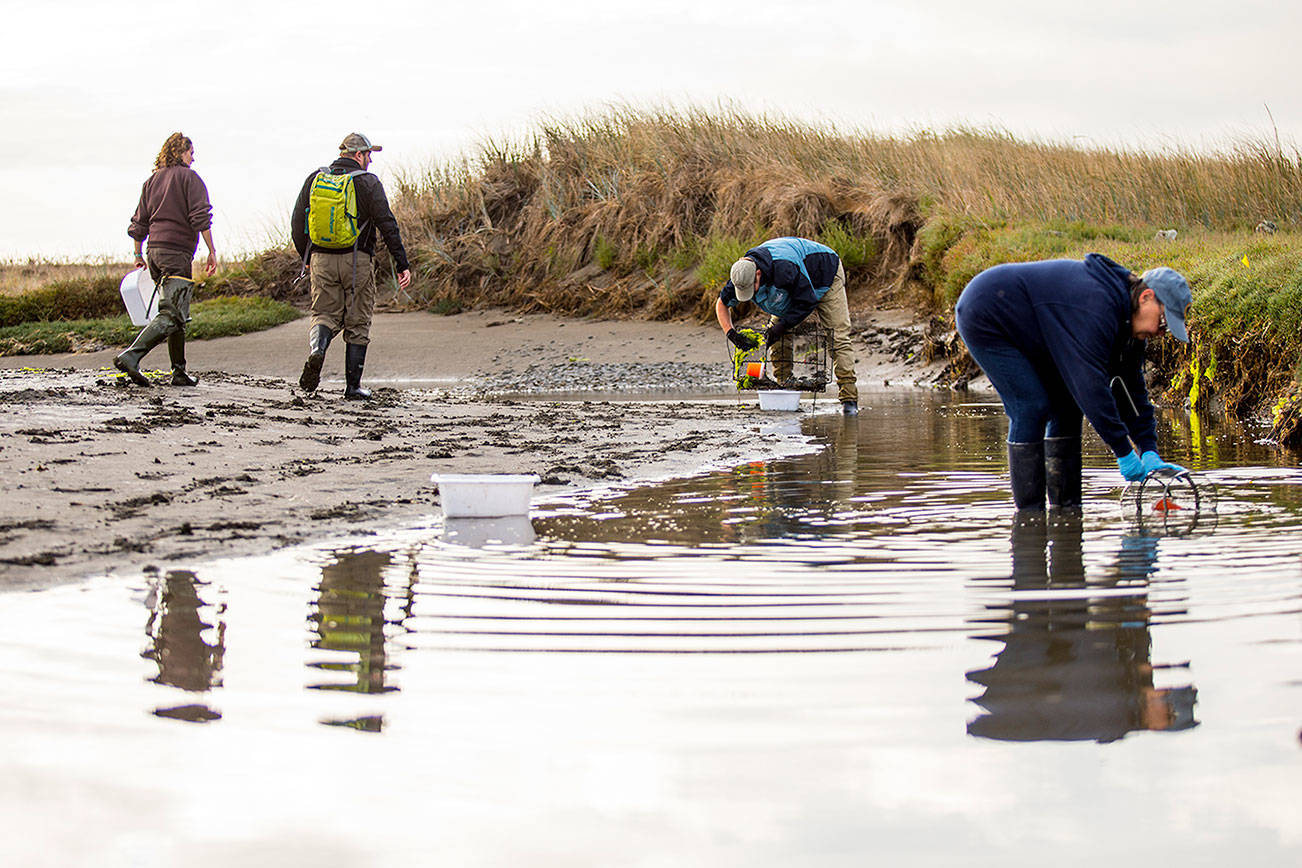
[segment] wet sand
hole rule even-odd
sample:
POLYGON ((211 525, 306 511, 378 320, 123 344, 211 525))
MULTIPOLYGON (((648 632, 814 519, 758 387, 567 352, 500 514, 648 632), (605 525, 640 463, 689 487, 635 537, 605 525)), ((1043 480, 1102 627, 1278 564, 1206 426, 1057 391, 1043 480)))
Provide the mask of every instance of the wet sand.
MULTIPOLYGON (((170 387, 161 372, 153 389, 133 386, 110 367, 115 350, 72 355, 0 358, 0 431, 0 590, 39 587, 83 577, 224 556, 259 553, 288 545, 410 523, 438 513, 438 493, 429 476, 436 472, 531 472, 543 477, 536 495, 674 476, 815 448, 799 430, 799 415, 759 412, 754 397, 726 393, 726 351, 718 329, 682 323, 604 322, 477 312, 448 317, 411 313, 377 315, 364 380, 375 396, 369 403, 342 400, 342 345, 331 345, 320 390, 308 395, 296 386, 306 348, 306 319, 261 333, 189 344, 189 368, 203 379, 196 389, 170 387), (552 389, 569 382, 584 388, 584 400, 545 391, 511 395, 484 393, 483 384, 536 382, 552 389), (672 373, 673 382, 658 382, 660 371, 672 373)), ((861 371, 888 381, 893 360, 875 356, 861 345, 861 371)), ((146 371, 167 366, 166 347, 156 348, 145 360, 146 371)), ((831 391, 815 405, 818 413, 838 410, 831 391)))

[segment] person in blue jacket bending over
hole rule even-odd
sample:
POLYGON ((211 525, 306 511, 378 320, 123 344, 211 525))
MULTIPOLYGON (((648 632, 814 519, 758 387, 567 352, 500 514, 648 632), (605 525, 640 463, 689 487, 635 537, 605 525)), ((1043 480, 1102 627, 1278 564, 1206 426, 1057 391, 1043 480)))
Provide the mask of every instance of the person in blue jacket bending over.
POLYGON ((784 237, 767 241, 747 251, 743 257, 735 262, 716 302, 716 316, 729 341, 742 350, 754 349, 756 341, 734 329, 731 311, 738 303, 752 301, 770 317, 765 333, 765 343, 772 348, 775 380, 782 382, 792 374, 792 345, 785 335, 815 311, 823 327, 831 331, 833 366, 838 385, 838 396, 845 415, 858 415, 858 395, 854 353, 850 337, 851 326, 843 265, 838 254, 829 247, 804 238, 784 237))
POLYGON ((1137 276, 1101 254, 1089 254, 1082 260, 1056 260, 998 265, 980 273, 965 287, 954 309, 957 327, 972 356, 999 393, 1009 420, 1008 459, 1014 503, 1019 510, 1043 509, 1047 498, 1051 506, 1075 507, 1081 504, 1081 435, 1083 414, 1114 453, 1122 476, 1134 482, 1155 469, 1178 473, 1184 469, 1162 460, 1158 453, 1153 407, 1148 399, 1143 373, 1145 342, 1166 330, 1182 342, 1189 342, 1184 318, 1193 296, 1184 276, 1163 266, 1137 276))

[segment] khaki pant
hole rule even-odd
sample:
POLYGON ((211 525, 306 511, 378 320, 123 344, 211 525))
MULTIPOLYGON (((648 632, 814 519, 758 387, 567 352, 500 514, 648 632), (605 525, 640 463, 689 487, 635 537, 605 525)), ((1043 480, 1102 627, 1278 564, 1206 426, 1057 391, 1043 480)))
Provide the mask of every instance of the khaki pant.
MULTIPOLYGON (((851 325, 843 266, 839 266, 837 274, 831 286, 815 308, 820 324, 832 333, 831 346, 834 372, 838 386, 838 401, 858 401, 857 379, 855 371, 856 359, 850 336, 851 325)), ((791 337, 781 337, 772 348, 774 374, 779 383, 792 375, 792 348, 791 337)), ((770 326, 779 319, 772 316, 769 321, 770 326)))
POLYGON ((321 325, 330 329, 333 335, 343 331, 345 343, 367 345, 376 299, 376 284, 371 255, 356 252, 355 265, 353 252, 325 253, 316 249, 311 256, 311 328, 321 325))

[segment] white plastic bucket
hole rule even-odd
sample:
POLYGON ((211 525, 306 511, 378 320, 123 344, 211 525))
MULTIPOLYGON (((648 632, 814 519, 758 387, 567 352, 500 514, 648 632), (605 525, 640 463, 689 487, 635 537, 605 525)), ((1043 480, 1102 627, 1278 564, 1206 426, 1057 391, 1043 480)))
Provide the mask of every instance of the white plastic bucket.
POLYGON ((482 474, 435 474, 430 477, 438 486, 443 513, 447 517, 488 518, 528 514, 533 487, 540 479, 538 475, 482 474))
POLYGON ((777 411, 795 411, 799 409, 800 392, 793 390, 758 390, 760 408, 764 410, 777 411))
POLYGON ((142 267, 129 272, 123 279, 120 286, 120 293, 133 326, 144 326, 157 314, 160 295, 155 289, 155 285, 147 267, 142 267))

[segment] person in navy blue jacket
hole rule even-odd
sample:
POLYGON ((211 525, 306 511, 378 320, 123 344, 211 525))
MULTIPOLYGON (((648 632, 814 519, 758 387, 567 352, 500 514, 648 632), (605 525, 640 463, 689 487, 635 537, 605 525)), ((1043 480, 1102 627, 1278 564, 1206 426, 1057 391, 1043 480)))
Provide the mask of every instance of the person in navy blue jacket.
POLYGON ((741 349, 753 349, 757 343, 734 328, 731 309, 741 302, 751 301, 770 316, 765 332, 765 343, 772 348, 775 379, 781 382, 791 376, 792 346, 784 335, 816 311, 822 326, 832 331, 832 355, 840 402, 846 415, 856 415, 858 395, 854 353, 850 338, 850 319, 844 269, 838 254, 829 247, 804 238, 784 237, 767 241, 751 249, 732 265, 729 279, 722 288, 716 304, 716 316, 729 341, 741 349))
POLYGON ((1137 276, 1101 254, 1088 254, 1084 260, 1056 260, 998 265, 979 273, 964 289, 954 309, 957 327, 972 356, 998 391, 1009 419, 1008 456, 1013 497, 1017 509, 1043 509, 1047 497, 1049 505, 1071 507, 1081 504, 1081 426, 1083 414, 1115 455, 1120 473, 1128 480, 1137 480, 1156 469, 1177 473, 1183 469, 1159 458, 1153 410, 1142 375, 1146 341, 1166 330, 1182 342, 1189 342, 1184 317, 1193 298, 1186 278, 1170 268, 1156 268, 1137 276))

